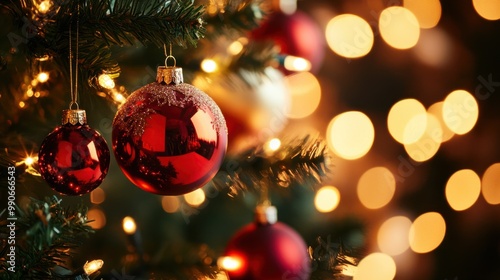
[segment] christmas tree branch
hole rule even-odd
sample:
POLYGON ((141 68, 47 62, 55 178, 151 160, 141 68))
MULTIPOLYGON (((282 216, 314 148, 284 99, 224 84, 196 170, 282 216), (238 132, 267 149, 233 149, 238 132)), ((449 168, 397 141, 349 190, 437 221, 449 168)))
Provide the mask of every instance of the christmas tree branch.
POLYGON ((232 194, 236 195, 238 192, 252 190, 261 191, 263 181, 269 186, 278 186, 285 187, 298 184, 303 185, 314 186, 320 183, 328 174, 330 162, 330 156, 323 140, 309 136, 301 138, 295 138, 282 141, 281 146, 277 151, 270 153, 264 147, 267 143, 263 144, 251 149, 235 158, 230 158, 226 159, 221 169, 212 182, 219 188, 223 186, 229 187, 232 194))
POLYGON ((329 237, 325 240, 319 236, 317 239, 317 245, 315 248, 309 247, 309 253, 312 265, 311 267, 312 271, 310 278, 312 280, 332 280, 343 279, 344 276, 352 276, 352 272, 355 270, 358 263, 358 258, 356 253, 353 249, 349 249, 341 242, 332 242, 329 237))
MULTIPOLYGON (((87 236, 94 231, 87 225, 86 214, 86 207, 82 206, 71 208, 66 208, 61 205, 61 200, 54 196, 42 201, 32 198, 30 203, 24 210, 19 207, 16 207, 15 233, 16 263, 14 274, 10 270, 7 275, 11 279, 34 279, 65 278, 59 275, 53 270, 60 266, 64 267, 67 260, 71 255, 71 250, 80 246, 82 242, 82 238, 87 236)), ((9 258, 6 254, 12 244, 7 242, 5 237, 2 247, 2 254, 0 257, 1 266, 2 270, 7 271, 9 258)), ((11 235, 10 230, 7 226, 8 221, 11 225, 13 222, 5 220, 1 222, 1 235, 6 237, 11 235)))
POLYGON ((76 46, 76 31, 78 25, 79 31, 79 63, 81 71, 81 80, 86 81, 93 81, 96 76, 102 73, 114 75, 118 74, 120 70, 116 61, 112 59, 111 46, 133 45, 137 42, 144 44, 153 44, 159 47, 170 43, 185 47, 189 45, 195 46, 198 40, 203 37, 204 29, 201 17, 203 13, 203 6, 193 6, 192 1, 132 0, 104 0, 54 1, 52 7, 42 12, 41 8, 33 1, 10 1, 5 4, 0 4, 10 10, 20 29, 9 33, 9 39, 13 48, 23 48, 30 60, 52 58, 59 64, 60 69, 67 70, 69 51, 69 26, 73 34, 73 47, 76 46))
POLYGON ((257 27, 262 19, 263 19, 264 13, 262 9, 262 0, 229 0, 226 4, 221 7, 216 6, 217 2, 208 6, 208 14, 206 18, 207 26, 207 37, 212 39, 216 36, 225 35, 229 32, 233 34, 251 30, 257 27))

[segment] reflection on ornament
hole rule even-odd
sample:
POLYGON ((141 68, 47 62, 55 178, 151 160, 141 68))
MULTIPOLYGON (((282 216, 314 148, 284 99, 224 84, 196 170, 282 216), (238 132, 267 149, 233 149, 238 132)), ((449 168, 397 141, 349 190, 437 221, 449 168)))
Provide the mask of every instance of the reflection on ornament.
POLYGON ((149 84, 135 91, 117 113, 113 122, 112 141, 116 159, 120 167, 129 180, 142 189, 149 192, 162 195, 179 195, 187 193, 201 187, 215 176, 222 162, 227 147, 227 130, 224 118, 216 103, 206 94, 194 86, 182 83, 182 71, 175 67, 159 67, 157 81, 149 84), (165 80, 167 76, 177 81, 171 83, 165 80))
POLYGON ((229 135, 229 145, 228 150, 231 154, 236 153, 253 145, 260 144, 274 137, 282 131, 287 122, 287 115, 290 102, 290 96, 282 73, 276 69, 269 67, 258 73, 242 69, 229 73, 218 73, 199 75, 193 80, 193 85, 208 93, 220 107, 226 119, 229 135))
POLYGON ((108 171, 110 159, 110 153, 106 142, 100 134, 86 124, 85 110, 64 110, 63 125, 58 127, 45 138, 41 145, 38 157, 38 161, 40 169, 40 173, 44 180, 57 192, 68 195, 80 195, 88 193, 99 186, 106 175, 108 171))

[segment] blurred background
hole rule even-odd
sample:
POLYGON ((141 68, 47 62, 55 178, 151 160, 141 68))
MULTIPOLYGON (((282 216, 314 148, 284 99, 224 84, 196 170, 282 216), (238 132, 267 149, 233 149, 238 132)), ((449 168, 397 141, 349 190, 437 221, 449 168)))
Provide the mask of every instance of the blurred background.
MULTIPOLYGON (((185 73, 186 81, 202 89, 217 102, 226 118, 230 131, 229 156, 237 156, 242 149, 256 143, 279 147, 280 140, 291 135, 314 135, 324 138, 332 155, 331 173, 318 187, 298 186, 284 188, 277 186, 271 190, 271 201, 278 209, 279 221, 291 225, 313 249, 318 237, 339 240, 360 251, 358 274, 376 271, 385 277, 362 279, 500 279, 500 208, 500 113, 500 70, 500 0, 413 0, 409 1, 379 0, 313 1, 269 1, 272 11, 258 28, 241 36, 224 36, 200 42, 199 49, 174 48, 179 66, 198 70, 185 73), (242 69, 221 71, 218 67, 249 43, 272 41, 279 53, 279 58, 259 74, 242 69)), ((110 171, 101 186, 85 197, 63 197, 68 204, 82 202, 89 206, 89 216, 96 231, 76 255, 75 262, 98 258, 105 261, 104 274, 121 273, 131 260, 127 258, 130 242, 122 226, 124 216, 132 217, 140 235, 140 245, 149 259, 162 259, 175 264, 187 244, 205 244, 205 250, 221 256, 228 241, 239 228, 251 222, 258 195, 242 192, 232 195, 209 186, 184 196, 162 197, 142 191, 127 180, 112 157, 110 171)), ((11 50, 11 41, 0 42, 3 64, 8 65, 0 74, 2 138, 10 159, 19 162, 35 156, 42 140, 59 122, 60 111, 67 103, 66 81, 48 62, 40 61, 28 72, 24 59, 11 50)), ((154 80, 157 66, 163 63, 163 50, 150 46, 137 45, 114 50, 122 70, 120 77, 99 77, 99 84, 108 90, 81 94, 81 107, 87 109, 89 123, 111 143, 112 120, 118 107, 129 93, 154 80)), ((25 174, 17 185, 19 201, 56 194, 39 177, 25 174)), ((2 10, 2 39, 13 27, 7 12, 2 10)), ((207 13, 219 13, 225 1, 207 2, 207 13)))

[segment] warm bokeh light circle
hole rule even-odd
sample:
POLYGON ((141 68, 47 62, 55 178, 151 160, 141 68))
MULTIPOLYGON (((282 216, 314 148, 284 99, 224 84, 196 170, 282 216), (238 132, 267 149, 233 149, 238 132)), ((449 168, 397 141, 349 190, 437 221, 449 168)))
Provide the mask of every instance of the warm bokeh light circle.
POLYGON ((446 224, 444 219, 440 213, 434 212, 428 212, 423 214, 416 218, 410 228, 409 239, 410 243, 410 247, 414 252, 419 253, 426 253, 432 251, 438 247, 444 239, 446 231, 446 224))
POLYGON ((357 194, 360 201, 367 209, 378 209, 385 206, 390 202, 394 195, 396 187, 396 183, 395 178, 391 171, 384 167, 373 167, 362 174, 357 185, 357 194))
POLYGON ((479 15, 485 19, 490 20, 496 20, 500 19, 500 0, 473 0, 472 2, 475 10, 479 15))
POLYGON ((408 240, 409 233, 412 223, 410 219, 404 216, 396 216, 386 220, 380 227, 378 231, 377 238, 377 243, 381 251, 382 252, 392 256, 399 255, 405 252, 409 247, 409 238, 408 240))
POLYGON ((445 190, 446 198, 449 204, 454 210, 458 211, 462 211, 467 209, 471 207, 477 200, 480 194, 481 190, 481 181, 478 175, 473 170, 469 169, 463 169, 458 171, 451 175, 447 182, 445 190))
POLYGON ((442 9, 441 4, 439 0, 403 0, 403 6, 412 12, 416 17, 418 21, 421 28, 426 29, 432 28, 436 26, 441 18, 442 9))
POLYGON ((339 114, 330 121, 327 130, 327 136, 328 144, 335 154, 344 159, 352 160, 360 158, 367 154, 373 145, 375 134, 374 126, 368 116, 361 112, 357 111, 350 111, 339 114))
POLYGON ((327 43, 332 50, 332 51, 341 56, 348 58, 357 58, 362 57, 368 54, 372 48, 374 40, 374 34, 369 24, 362 18, 353 14, 341 14, 331 19, 327 24, 325 34, 327 43))
POLYGON ((339 204, 340 200, 340 193, 338 189, 332 186, 324 186, 318 190, 315 196, 314 203, 317 210, 324 213, 334 211, 339 204))
POLYGON ((488 167, 484 173, 482 179, 481 186, 482 184, 482 192, 483 196, 487 203, 494 205, 500 204, 500 163, 495 163, 488 167))
POLYGON ((353 280, 391 280, 395 278, 396 272, 396 264, 392 257, 386 254, 377 252, 368 255, 361 260, 357 266, 356 272, 353 277, 353 280))
POLYGON ((417 44, 420 34, 420 28, 419 23, 415 15, 409 10, 400 6, 391 6, 382 11, 379 18, 379 29, 382 39, 390 46, 397 49, 408 49, 413 47, 417 44))
POLYGON ((472 130, 478 120, 479 114, 479 106, 474 96, 466 90, 455 90, 446 96, 442 109, 443 119, 447 127, 455 133, 461 135, 465 134, 472 130))
POLYGON ((426 131, 427 123, 427 115, 425 107, 416 99, 403 99, 394 104, 388 113, 387 122, 389 132, 394 139, 400 143, 405 144, 409 144, 414 143, 419 140, 426 131))

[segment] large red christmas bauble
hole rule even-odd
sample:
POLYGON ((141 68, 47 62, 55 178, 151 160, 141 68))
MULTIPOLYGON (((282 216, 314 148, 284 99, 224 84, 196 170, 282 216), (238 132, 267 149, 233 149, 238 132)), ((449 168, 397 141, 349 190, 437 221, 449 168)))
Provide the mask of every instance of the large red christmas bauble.
POLYGON ((109 149, 105 140, 97 131, 89 127, 85 120, 85 110, 65 110, 63 119, 72 114, 80 116, 80 121, 71 123, 63 121, 63 125, 58 127, 47 136, 42 143, 39 151, 38 158, 39 170, 42 177, 54 190, 62 194, 71 195, 80 195, 85 194, 93 190, 99 186, 105 177, 108 171, 110 160, 110 154, 109 149))
POLYGON ((285 224, 278 222, 274 223, 261 223, 257 221, 244 227, 229 241, 224 254, 225 257, 230 257, 238 264, 227 271, 231 280, 272 280, 293 279, 302 280, 309 279, 310 271, 310 258, 309 258, 306 245, 298 233, 285 224))
POLYGON ((215 176, 223 160, 227 146, 227 130, 224 118, 216 103, 207 95, 196 87, 182 82, 182 72, 178 72, 176 67, 159 67, 157 81, 149 84, 133 92, 122 107, 118 111, 113 122, 112 141, 115 156, 119 166, 129 180, 142 189, 149 192, 162 195, 179 195, 187 193, 201 187, 215 176))
POLYGON ((311 72, 317 72, 321 66, 325 52, 325 41, 323 33, 317 24, 307 14, 297 11, 290 15, 280 12, 276 12, 270 15, 262 24, 259 28, 253 30, 249 37, 256 40, 272 40, 276 45, 280 47, 280 53, 287 55, 291 55, 301 57, 306 59, 312 64, 311 72))

